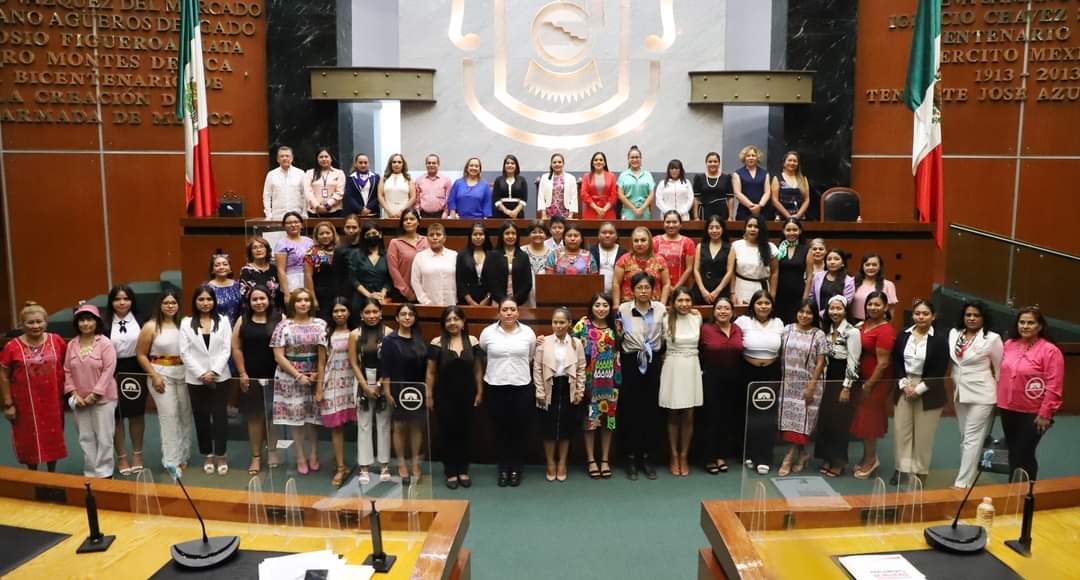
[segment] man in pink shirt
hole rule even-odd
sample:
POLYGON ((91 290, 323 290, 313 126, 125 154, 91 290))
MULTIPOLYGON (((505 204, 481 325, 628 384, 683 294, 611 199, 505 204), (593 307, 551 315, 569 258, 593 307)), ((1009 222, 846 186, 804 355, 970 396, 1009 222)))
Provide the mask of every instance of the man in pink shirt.
POLYGON ((416 207, 423 218, 445 218, 448 198, 452 184, 449 178, 438 173, 440 165, 440 157, 435 154, 429 154, 425 160, 426 174, 416 180, 417 199, 416 207))

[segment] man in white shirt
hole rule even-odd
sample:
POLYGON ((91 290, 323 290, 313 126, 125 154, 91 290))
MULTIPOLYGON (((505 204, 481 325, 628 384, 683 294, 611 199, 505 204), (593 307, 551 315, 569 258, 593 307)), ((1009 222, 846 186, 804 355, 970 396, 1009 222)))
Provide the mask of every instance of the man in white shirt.
POLYGON ((426 305, 455 305, 457 300, 456 287, 456 269, 457 251, 445 248, 445 230, 441 224, 436 223, 428 227, 427 236, 429 248, 417 253, 411 267, 411 285, 419 304, 426 305))
POLYGON ((267 220, 281 220, 286 213, 292 211, 305 215, 306 205, 303 189, 304 171, 292 165, 293 153, 290 147, 282 146, 277 149, 277 159, 279 167, 268 172, 264 181, 263 196, 264 215, 267 220))

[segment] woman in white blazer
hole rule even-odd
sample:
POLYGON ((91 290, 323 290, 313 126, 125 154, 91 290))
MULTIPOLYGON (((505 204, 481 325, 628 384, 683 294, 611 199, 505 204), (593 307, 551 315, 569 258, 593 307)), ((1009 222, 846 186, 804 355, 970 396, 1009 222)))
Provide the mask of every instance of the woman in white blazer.
POLYGON ((192 310, 193 316, 185 317, 180 324, 180 354, 185 368, 185 380, 189 390, 199 450, 204 456, 204 470, 208 475, 216 471, 220 476, 229 472, 226 458, 228 381, 232 377, 229 366, 232 328, 227 318, 217 313, 217 302, 213 290, 208 286, 204 285, 197 288, 193 296, 192 310))
POLYGON ((564 172, 564 159, 562 154, 556 153, 551 156, 549 173, 541 175, 538 185, 537 206, 537 215, 539 219, 546 219, 556 215, 561 215, 568 219, 574 219, 578 213, 578 186, 576 178, 571 174, 564 172))
POLYGON ((1003 353, 1003 344, 1000 335, 986 329, 990 324, 989 313, 985 304, 976 300, 965 302, 961 310, 960 318, 949 334, 950 356, 952 360, 952 377, 955 388, 954 401, 961 438, 962 451, 959 471, 953 486, 959 488, 966 488, 974 479, 982 450, 983 442, 993 422, 993 414, 996 401, 996 389, 1003 353))

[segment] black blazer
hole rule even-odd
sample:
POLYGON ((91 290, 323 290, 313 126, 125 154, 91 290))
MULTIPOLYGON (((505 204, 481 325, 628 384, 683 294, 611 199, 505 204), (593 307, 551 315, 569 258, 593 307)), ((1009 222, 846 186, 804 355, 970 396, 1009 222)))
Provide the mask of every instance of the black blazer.
MULTIPOLYGON (((926 359, 923 371, 923 381, 930 390, 922 394, 923 408, 927 410, 941 408, 945 405, 946 400, 945 381, 948 371, 950 362, 948 338, 948 332, 943 332, 935 328, 934 335, 928 337, 926 352, 926 359)), ((892 356, 893 375, 899 379, 905 376, 904 350, 911 337, 911 331, 905 330, 897 336, 892 356)), ((895 383, 892 387, 892 398, 894 403, 900 399, 901 391, 895 383)))
POLYGON ((366 207, 371 213, 373 218, 380 216, 380 208, 378 198, 378 187, 381 176, 376 173, 372 177, 369 192, 369 198, 365 206, 359 189, 356 185, 351 172, 346 175, 346 181, 343 205, 346 214, 354 213, 358 214, 366 207))
POLYGON ((478 276, 476 272, 476 262, 471 248, 466 248, 457 253, 455 274, 458 305, 467 305, 466 296, 471 296, 477 303, 490 295, 484 284, 484 274, 487 268, 487 260, 492 256, 488 254, 478 276))
MULTIPOLYGON (((596 262, 598 267, 600 266, 600 256, 599 251, 600 245, 597 243, 589 248, 589 251, 596 262)), ((616 262, 625 254, 629 251, 627 250, 620 245, 616 244, 617 249, 616 254, 616 262)))
POLYGON ((533 287, 533 275, 528 255, 519 247, 515 251, 510 272, 507 268, 507 261, 502 250, 494 250, 488 254, 483 271, 484 284, 491 296, 495 305, 506 299, 507 276, 512 276, 514 294, 513 299, 520 305, 526 304, 533 287))
MULTIPOLYGON (((505 199, 508 195, 514 199, 520 200, 519 202, 524 207, 528 200, 528 183, 522 176, 518 176, 509 192, 505 178, 500 175, 495 179, 492 190, 492 216, 497 217, 508 217, 500 211, 495 205, 497 201, 505 199)), ((524 214, 519 214, 519 218, 524 217, 524 214)))

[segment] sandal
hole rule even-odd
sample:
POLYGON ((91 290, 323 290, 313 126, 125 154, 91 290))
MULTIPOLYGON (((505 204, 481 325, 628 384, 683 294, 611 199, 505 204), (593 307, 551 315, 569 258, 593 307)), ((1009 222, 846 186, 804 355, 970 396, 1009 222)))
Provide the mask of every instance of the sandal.
POLYGON ((127 461, 127 457, 126 453, 121 453, 117 455, 117 468, 119 473, 124 476, 131 475, 132 473, 132 468, 128 465, 127 461))
POLYGON ((308 462, 309 467, 311 471, 315 472, 319 471, 320 467, 321 467, 317 457, 312 457, 308 462))
POLYGON ((143 452, 139 451, 133 451, 132 455, 132 459, 131 472, 134 474, 138 474, 144 469, 144 465, 142 459, 143 452))
POLYGON ((280 465, 276 451, 270 450, 268 453, 268 465, 270 469, 277 469, 280 465))
POLYGON ((836 478, 841 476, 844 472, 844 468, 842 467, 838 469, 830 468, 824 468, 820 471, 825 477, 832 478, 836 478))
POLYGON ((341 465, 336 468, 335 474, 331 481, 332 486, 336 488, 340 488, 343 484, 347 475, 348 475, 351 470, 345 465, 341 465))
POLYGON ((601 472, 598 466, 598 462, 594 461, 587 462, 587 472, 590 478, 595 479, 601 478, 601 472))
POLYGON ((261 455, 253 455, 251 463, 248 470, 249 475, 253 476, 258 475, 261 470, 261 455))
POLYGON ((610 479, 613 473, 610 466, 610 462, 606 460, 602 460, 599 462, 600 468, 600 472, 601 478, 606 479, 610 479))
POLYGON ((705 470, 710 474, 715 475, 720 473, 720 469, 717 463, 711 463, 706 465, 705 470))
POLYGON ((806 451, 802 451, 799 455, 797 460, 792 468, 792 472, 797 473, 801 473, 810 459, 810 455, 806 451))
POLYGON ((383 482, 391 481, 391 476, 389 464, 384 464, 381 466, 379 479, 383 482))
POLYGON ((729 469, 729 467, 723 459, 718 459, 716 463, 718 470, 722 473, 726 473, 729 469))

